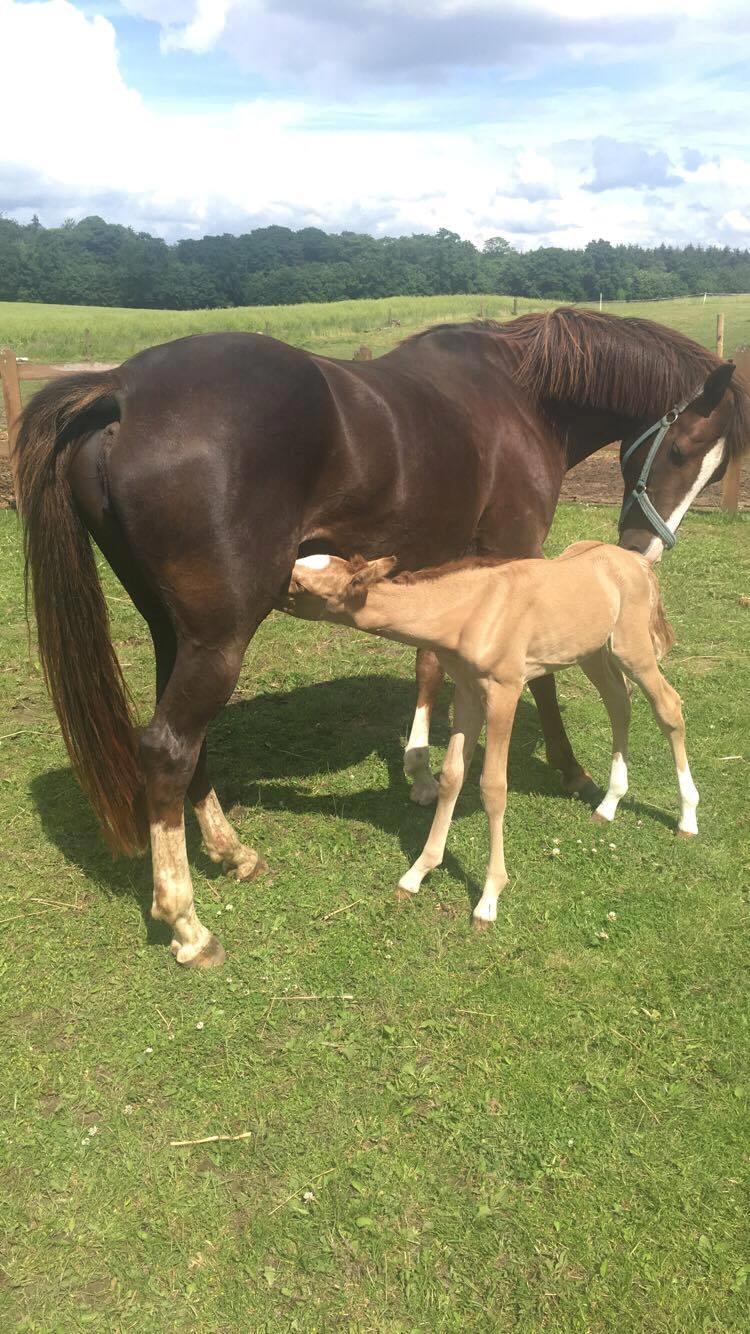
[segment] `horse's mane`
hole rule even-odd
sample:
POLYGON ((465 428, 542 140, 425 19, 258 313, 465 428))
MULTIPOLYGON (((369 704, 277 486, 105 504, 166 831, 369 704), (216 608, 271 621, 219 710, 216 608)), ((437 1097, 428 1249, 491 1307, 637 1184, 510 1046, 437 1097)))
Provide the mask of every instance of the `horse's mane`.
MULTIPOLYGON (((701 386, 708 373, 722 363, 714 353, 679 332, 640 317, 624 317, 583 309, 561 307, 552 311, 525 314, 504 324, 491 320, 436 326, 413 336, 414 340, 461 330, 493 335, 516 353, 516 364, 511 374, 538 399, 622 414, 630 418, 656 418, 701 386)), ((735 407, 727 438, 727 450, 733 458, 750 448, 750 387, 736 372, 730 385, 735 407)))

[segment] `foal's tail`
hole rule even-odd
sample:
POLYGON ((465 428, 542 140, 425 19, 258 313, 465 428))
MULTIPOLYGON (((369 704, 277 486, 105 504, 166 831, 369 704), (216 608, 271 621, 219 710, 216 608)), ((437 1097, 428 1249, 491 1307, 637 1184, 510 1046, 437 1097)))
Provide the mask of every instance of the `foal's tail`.
POLYGON ((649 567, 648 572, 649 576, 651 605, 650 610, 649 631, 656 658, 660 660, 665 657, 676 641, 672 627, 667 618, 664 606, 661 597, 659 582, 653 568, 649 567))
POLYGON ((49 384, 36 395, 22 415, 17 443, 20 508, 24 524, 26 596, 32 587, 42 668, 74 770, 95 811, 111 848, 130 854, 144 846, 147 830, 137 740, 129 694, 110 638, 108 614, 88 533, 74 505, 69 478, 70 447, 85 433, 121 415, 115 395, 118 388, 117 372, 77 374, 49 384))

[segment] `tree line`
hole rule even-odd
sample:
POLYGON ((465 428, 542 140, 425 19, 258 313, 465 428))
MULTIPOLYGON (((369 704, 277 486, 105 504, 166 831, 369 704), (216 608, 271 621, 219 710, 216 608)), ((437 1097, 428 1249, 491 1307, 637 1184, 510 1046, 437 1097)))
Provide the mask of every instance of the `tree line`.
POLYGON ((93 216, 46 229, 35 216, 27 225, 0 216, 0 300, 163 309, 195 309, 333 301, 352 298, 488 293, 562 301, 626 300, 662 299, 703 293, 750 292, 750 251, 723 247, 614 245, 604 240, 592 241, 583 250, 545 246, 518 253, 502 236, 489 239, 481 250, 446 228, 435 234, 377 238, 349 231, 334 235, 312 227, 296 230, 273 225, 238 236, 226 234, 166 243, 163 239, 93 216))

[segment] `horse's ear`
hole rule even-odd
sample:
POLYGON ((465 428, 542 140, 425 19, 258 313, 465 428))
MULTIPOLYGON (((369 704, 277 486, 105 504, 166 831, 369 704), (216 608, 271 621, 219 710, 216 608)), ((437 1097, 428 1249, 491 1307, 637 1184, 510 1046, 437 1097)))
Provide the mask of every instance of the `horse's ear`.
MULTIPOLYGON (((365 564, 356 570, 351 579, 347 589, 347 595, 350 596, 361 592, 371 585, 384 579, 393 569, 397 563, 397 558, 393 556, 387 556, 365 564)), ((354 558, 350 564, 358 563, 358 558, 354 558)))
POLYGON ((729 385, 735 370, 734 362, 729 361, 722 364, 710 372, 699 395, 689 406, 691 410, 705 417, 709 417, 719 405, 729 385))

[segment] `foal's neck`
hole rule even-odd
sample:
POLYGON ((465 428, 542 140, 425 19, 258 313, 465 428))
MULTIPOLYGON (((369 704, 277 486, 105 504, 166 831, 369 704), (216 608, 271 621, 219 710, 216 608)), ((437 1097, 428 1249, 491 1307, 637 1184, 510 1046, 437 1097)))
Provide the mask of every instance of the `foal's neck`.
POLYGON ((361 607, 346 612, 343 619, 362 630, 415 645, 451 649, 455 647, 478 591, 477 582, 486 580, 488 571, 470 568, 432 579, 424 579, 404 583, 385 580, 369 587, 365 601, 361 607))

